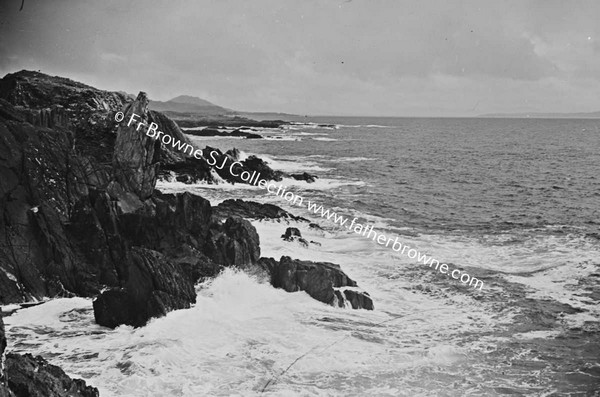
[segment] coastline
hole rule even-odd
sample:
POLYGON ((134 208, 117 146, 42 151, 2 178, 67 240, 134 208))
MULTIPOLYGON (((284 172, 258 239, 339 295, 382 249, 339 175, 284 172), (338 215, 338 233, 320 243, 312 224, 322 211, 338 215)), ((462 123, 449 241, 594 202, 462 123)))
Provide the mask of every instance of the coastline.
MULTIPOLYGON (((269 133, 289 140, 235 140, 187 135, 161 114, 150 111, 144 116, 168 134, 214 155, 215 170, 157 147, 157 140, 137 141, 143 131, 119 131, 122 141, 108 139, 114 131, 114 114, 106 114, 107 123, 99 127, 110 147, 132 148, 119 154, 120 188, 87 191, 80 202, 40 177, 30 189, 49 189, 45 197, 59 200, 56 210, 45 205, 22 207, 29 218, 49 220, 47 237, 66 236, 52 247, 67 259, 72 251, 86 254, 96 270, 107 266, 101 241, 111 243, 112 255, 119 254, 117 241, 127 241, 126 268, 119 268, 120 283, 85 294, 72 293, 76 288, 95 286, 89 278, 65 279, 51 301, 6 316, 9 352, 38 354, 99 389, 102 395, 140 395, 154 393, 194 395, 247 392, 252 395, 290 393, 351 392, 358 387, 363 394, 435 393, 445 390, 450 375, 453 389, 461 393, 495 394, 507 389, 515 393, 593 389, 597 377, 593 354, 597 349, 598 253, 595 238, 586 236, 594 226, 531 223, 528 213, 511 225, 512 207, 495 223, 468 217, 485 199, 449 218, 431 205, 415 208, 421 201, 439 203, 465 186, 479 187, 470 175, 433 189, 419 185, 420 171, 429 170, 431 181, 444 172, 435 166, 404 158, 398 168, 398 153, 392 144, 398 131, 415 129, 371 119, 324 128, 321 124, 291 125, 269 133), (249 184, 250 178, 234 180, 243 173, 274 177, 297 193, 364 225, 401 237, 406 243, 480 277, 486 283, 484 294, 476 294, 393 250, 352 231, 340 228, 316 213, 249 184), (127 325, 130 314, 119 311, 130 302, 126 289, 140 285, 151 301, 158 295, 167 309, 127 325), (107 293, 107 313, 121 316, 122 324, 98 325, 92 297, 107 293), (390 149, 378 158, 361 143, 367 136, 390 149), (314 183, 292 177, 306 171, 315 176, 314 183), (376 310, 350 310, 355 305, 366 305, 367 296, 376 310), (320 269, 308 284, 298 280, 315 269, 320 269), (161 289, 147 288, 143 277, 150 277, 161 289), (485 377, 499 368, 507 374, 502 377, 485 377), (142 272, 143 278, 122 277, 126 273, 142 272), (558 365, 546 357, 562 356, 558 365), (538 379, 531 381, 531 371, 538 371, 538 379), (163 171, 155 170, 157 156, 163 171), (282 278, 288 270, 294 277, 282 278), (232 163, 236 176, 228 172, 232 163)), ((66 110, 12 109, 4 104, 4 114, 16 114, 4 122, 30 138, 43 168, 51 156, 63 152, 62 128, 68 129, 66 110), (30 128, 18 112, 30 112, 30 128)), ((95 157, 106 158, 106 148, 97 144, 95 153, 84 139, 78 143, 95 157)), ((443 140, 438 144, 445 150, 465 151, 460 130, 456 147, 443 140)), ((409 151, 427 147, 428 133, 421 131, 409 151)), ((564 199, 563 189, 548 188, 543 194, 564 199)), ((112 178, 99 173, 89 184, 110 183, 112 178)), ((413 141, 404 135, 405 146, 413 141)))

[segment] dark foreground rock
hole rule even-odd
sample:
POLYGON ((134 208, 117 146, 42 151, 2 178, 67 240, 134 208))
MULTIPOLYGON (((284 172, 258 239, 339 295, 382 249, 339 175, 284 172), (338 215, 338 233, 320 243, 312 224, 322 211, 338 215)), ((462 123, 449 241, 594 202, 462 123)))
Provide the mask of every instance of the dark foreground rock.
POLYGON ((136 327, 145 325, 150 318, 163 316, 171 310, 189 308, 196 298, 193 281, 188 277, 180 266, 169 261, 161 254, 155 251, 139 248, 133 248, 130 260, 126 269, 125 282, 123 288, 114 288, 100 294, 93 302, 94 314, 96 322, 101 325, 113 328, 124 323, 136 327))
POLYGON ((8 353, 6 356, 5 369, 9 389, 18 397, 98 397, 99 393, 97 389, 86 385, 86 382, 80 379, 72 379, 59 367, 49 364, 45 359, 40 356, 35 357, 30 354, 21 355, 8 353))
POLYGON ((274 287, 283 289, 288 292, 305 291, 313 298, 327 304, 345 307, 345 302, 349 302, 354 309, 361 309, 373 310, 374 308, 372 300, 367 292, 361 291, 357 288, 357 283, 346 275, 337 264, 325 262, 315 262, 293 259, 283 255, 279 262, 272 258, 261 258, 259 264, 271 275, 271 283, 274 287))

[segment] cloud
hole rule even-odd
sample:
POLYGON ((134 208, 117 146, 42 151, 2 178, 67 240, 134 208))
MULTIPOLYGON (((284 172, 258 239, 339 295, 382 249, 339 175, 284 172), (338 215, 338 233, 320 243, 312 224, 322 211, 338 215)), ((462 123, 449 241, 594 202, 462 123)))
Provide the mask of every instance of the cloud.
POLYGON ((593 2, 525 1, 366 1, 338 2, 277 0, 180 2, 156 1, 52 1, 30 0, 21 13, 9 1, 0 4, 0 72, 10 72, 23 68, 41 69, 47 72, 81 78, 102 88, 131 91, 146 90, 153 98, 166 99, 184 93, 206 95, 225 107, 252 110, 270 110, 303 113, 409 115, 469 115, 477 102, 487 111, 518 111, 525 109, 576 111, 594 110, 597 105, 591 99, 600 79, 600 32, 596 19, 600 6, 593 2))

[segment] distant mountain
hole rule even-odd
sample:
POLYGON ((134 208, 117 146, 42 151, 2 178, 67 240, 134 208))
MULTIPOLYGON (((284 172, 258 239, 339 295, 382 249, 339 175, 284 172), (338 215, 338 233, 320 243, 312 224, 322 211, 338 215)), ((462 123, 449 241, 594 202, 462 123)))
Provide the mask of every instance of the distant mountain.
POLYGON ((568 113, 501 113, 483 114, 476 117, 489 118, 541 118, 564 119, 562 118, 571 119, 579 119, 596 118, 600 118, 600 111, 595 112, 590 112, 568 113))
POLYGON ((233 113, 232 109, 227 109, 200 98, 186 95, 180 95, 166 102, 158 101, 150 101, 149 106, 150 109, 163 112, 172 112, 194 114, 201 116, 212 115, 224 115, 233 113))
POLYGON ((210 102, 200 98, 192 96, 186 95, 181 95, 176 97, 169 100, 169 102, 173 102, 185 104, 189 104, 201 106, 217 106, 210 102))

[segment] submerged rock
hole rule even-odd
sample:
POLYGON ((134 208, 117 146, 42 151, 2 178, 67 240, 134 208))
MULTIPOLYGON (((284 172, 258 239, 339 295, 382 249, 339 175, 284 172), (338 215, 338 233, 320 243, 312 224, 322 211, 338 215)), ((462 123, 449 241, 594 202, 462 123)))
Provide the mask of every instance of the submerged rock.
POLYGON ((312 175, 306 172, 299 174, 290 174, 290 176, 296 180, 303 180, 307 182, 308 183, 314 183, 318 177, 314 175, 312 175))
POLYGON ((347 300, 354 309, 361 309, 373 310, 374 306, 372 300, 367 292, 358 290, 356 282, 348 277, 341 269, 339 265, 326 262, 315 262, 292 259, 287 256, 282 256, 279 262, 272 258, 261 258, 259 263, 271 276, 271 283, 274 287, 283 289, 288 292, 305 291, 313 298, 327 304, 344 307, 347 300), (341 287, 356 287, 346 289, 341 287))

